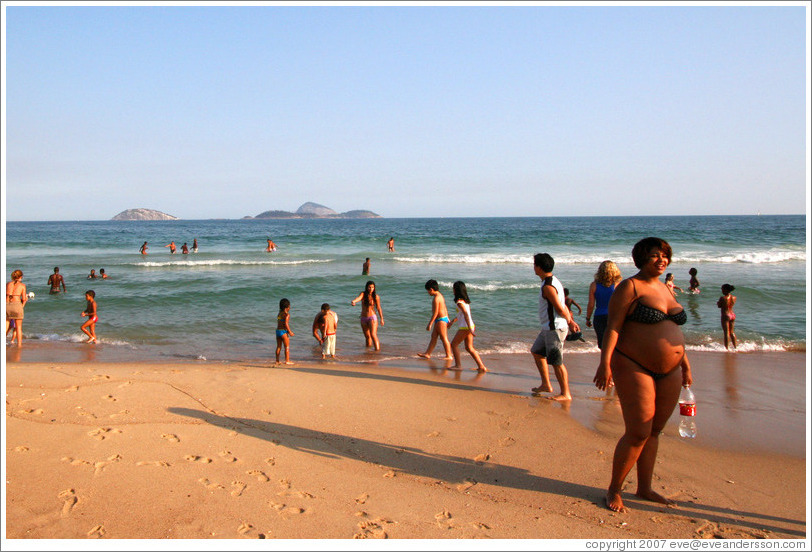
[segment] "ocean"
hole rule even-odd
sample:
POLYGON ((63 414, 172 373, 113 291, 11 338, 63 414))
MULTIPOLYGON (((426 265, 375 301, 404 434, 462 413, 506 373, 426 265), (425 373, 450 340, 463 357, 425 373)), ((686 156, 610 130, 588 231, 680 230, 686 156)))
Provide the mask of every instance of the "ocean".
POLYGON ((555 273, 584 312, 576 317, 587 342, 567 342, 567 354, 597 351, 594 330, 584 327, 589 287, 599 263, 608 258, 618 263, 624 278, 637 272, 629 255, 635 242, 646 236, 658 236, 670 242, 675 253, 670 268, 678 286, 687 289, 690 267, 697 267, 702 293, 677 295, 690 317, 684 328, 689 350, 724 351, 717 302, 723 282, 735 285, 739 352, 806 351, 806 217, 799 216, 569 217, 522 218, 227 220, 36 222, 6 222, 6 275, 19 268, 34 298, 26 305, 24 341, 38 347, 87 348, 80 330, 85 290, 94 289, 98 303, 97 350, 118 360, 206 360, 210 361, 273 360, 277 309, 281 298, 291 300, 291 360, 315 360, 311 324, 322 303, 330 303, 339 316, 337 355, 352 361, 411 359, 427 345, 431 302, 423 283, 436 278, 453 312, 451 284, 458 279, 466 283, 477 328, 475 344, 486 363, 489 355, 526 355, 539 329, 537 314, 540 279, 533 272, 532 255, 546 251, 556 259, 555 273), (358 319, 361 307, 349 305, 369 280, 374 281, 382 302, 385 324, 378 329, 382 350, 377 354, 366 350, 358 319), (66 294, 48 295, 47 279, 57 265, 69 288, 66 294), (198 253, 181 254, 181 245, 198 239, 198 253), (88 280, 90 269, 105 269, 107 280, 88 280), (371 275, 361 275, 365 257, 371 258, 371 275), (276 253, 265 252, 268 237, 278 245, 276 253), (174 240, 179 250, 173 256, 165 246, 174 240), (144 240, 149 244, 148 256, 138 254, 144 240), (386 241, 395 238, 395 252, 387 252, 386 241))

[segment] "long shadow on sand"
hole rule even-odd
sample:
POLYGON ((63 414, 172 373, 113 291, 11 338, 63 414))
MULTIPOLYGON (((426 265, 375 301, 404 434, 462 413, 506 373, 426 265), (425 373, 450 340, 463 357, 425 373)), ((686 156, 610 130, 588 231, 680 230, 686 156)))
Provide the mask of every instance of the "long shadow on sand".
MULTIPOLYGON (((474 482, 528 491, 566 496, 602 505, 604 489, 534 475, 526 469, 454 456, 428 453, 418 448, 401 446, 256 419, 230 417, 191 408, 169 407, 168 412, 182 416, 198 419, 206 423, 296 450, 331 459, 343 457, 389 468, 400 472, 456 485, 474 482)), ((706 510, 703 518, 716 523, 723 523, 786 534, 804 536, 806 531, 776 526, 767 526, 757 520, 768 520, 803 527, 805 522, 752 513, 685 503, 685 508, 706 510), (733 516, 741 516, 748 519, 741 519, 733 516), (708 514, 711 510, 719 513, 708 514)), ((662 512, 664 507, 630 499, 626 502, 636 510, 662 512)), ((679 509, 668 509, 675 515, 696 515, 679 509)))

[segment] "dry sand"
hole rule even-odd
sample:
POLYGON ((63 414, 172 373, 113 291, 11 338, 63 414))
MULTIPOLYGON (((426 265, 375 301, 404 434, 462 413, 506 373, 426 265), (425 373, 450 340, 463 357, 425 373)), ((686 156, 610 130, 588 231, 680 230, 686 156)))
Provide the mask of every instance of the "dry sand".
MULTIPOLYGON (((662 436, 655 487, 678 504, 668 508, 634 497, 636 471, 628 478, 624 500, 631 511, 620 515, 602 507, 620 424, 606 432, 576 420, 569 410, 552 401, 418 371, 373 365, 313 362, 280 368, 257 362, 226 364, 66 363, 9 363, 6 368, 6 538, 11 539, 342 539, 365 538, 422 539, 807 538, 807 455, 733 450, 684 442, 670 434, 662 436)), ((595 359, 573 354, 567 359, 573 373, 588 373, 595 359)), ((580 392, 575 390, 575 403, 591 401, 580 392)))

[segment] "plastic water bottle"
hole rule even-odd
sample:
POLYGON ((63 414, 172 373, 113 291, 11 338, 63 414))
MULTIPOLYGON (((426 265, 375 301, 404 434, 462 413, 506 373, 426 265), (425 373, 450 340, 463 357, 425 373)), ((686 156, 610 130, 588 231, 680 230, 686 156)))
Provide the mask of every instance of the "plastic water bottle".
POLYGON ((696 410, 696 402, 694 393, 691 391, 689 386, 684 386, 680 394, 679 401, 680 418, 679 431, 680 436, 684 438, 695 438, 697 433, 695 420, 696 410))

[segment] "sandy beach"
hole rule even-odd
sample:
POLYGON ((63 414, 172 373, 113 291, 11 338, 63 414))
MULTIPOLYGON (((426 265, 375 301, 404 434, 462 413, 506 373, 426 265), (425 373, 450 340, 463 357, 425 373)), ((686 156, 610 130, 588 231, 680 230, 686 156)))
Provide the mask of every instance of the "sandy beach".
POLYGON ((618 515, 602 507, 614 446, 623 427, 616 401, 590 390, 583 378, 594 371, 597 354, 568 355, 575 399, 569 408, 521 390, 536 380, 500 382, 499 359, 490 359, 495 372, 476 379, 471 371, 456 374, 432 368, 410 369, 373 363, 305 362, 278 368, 267 362, 213 363, 9 362, 6 367, 6 538, 11 539, 350 539, 359 538, 424 539, 807 538, 807 504, 804 354, 734 355, 692 354, 706 440, 683 441, 671 429, 662 437, 655 480, 661 493, 677 502, 673 508, 645 502, 633 496, 637 474, 632 470, 624 497, 630 512, 618 515), (786 440, 802 444, 794 448, 738 446, 712 436, 730 422, 712 408, 715 386, 720 400, 730 402, 733 393, 746 412, 750 393, 759 393, 767 355, 770 369, 800 374, 801 407, 760 418, 768 435, 772 419, 786 440))

